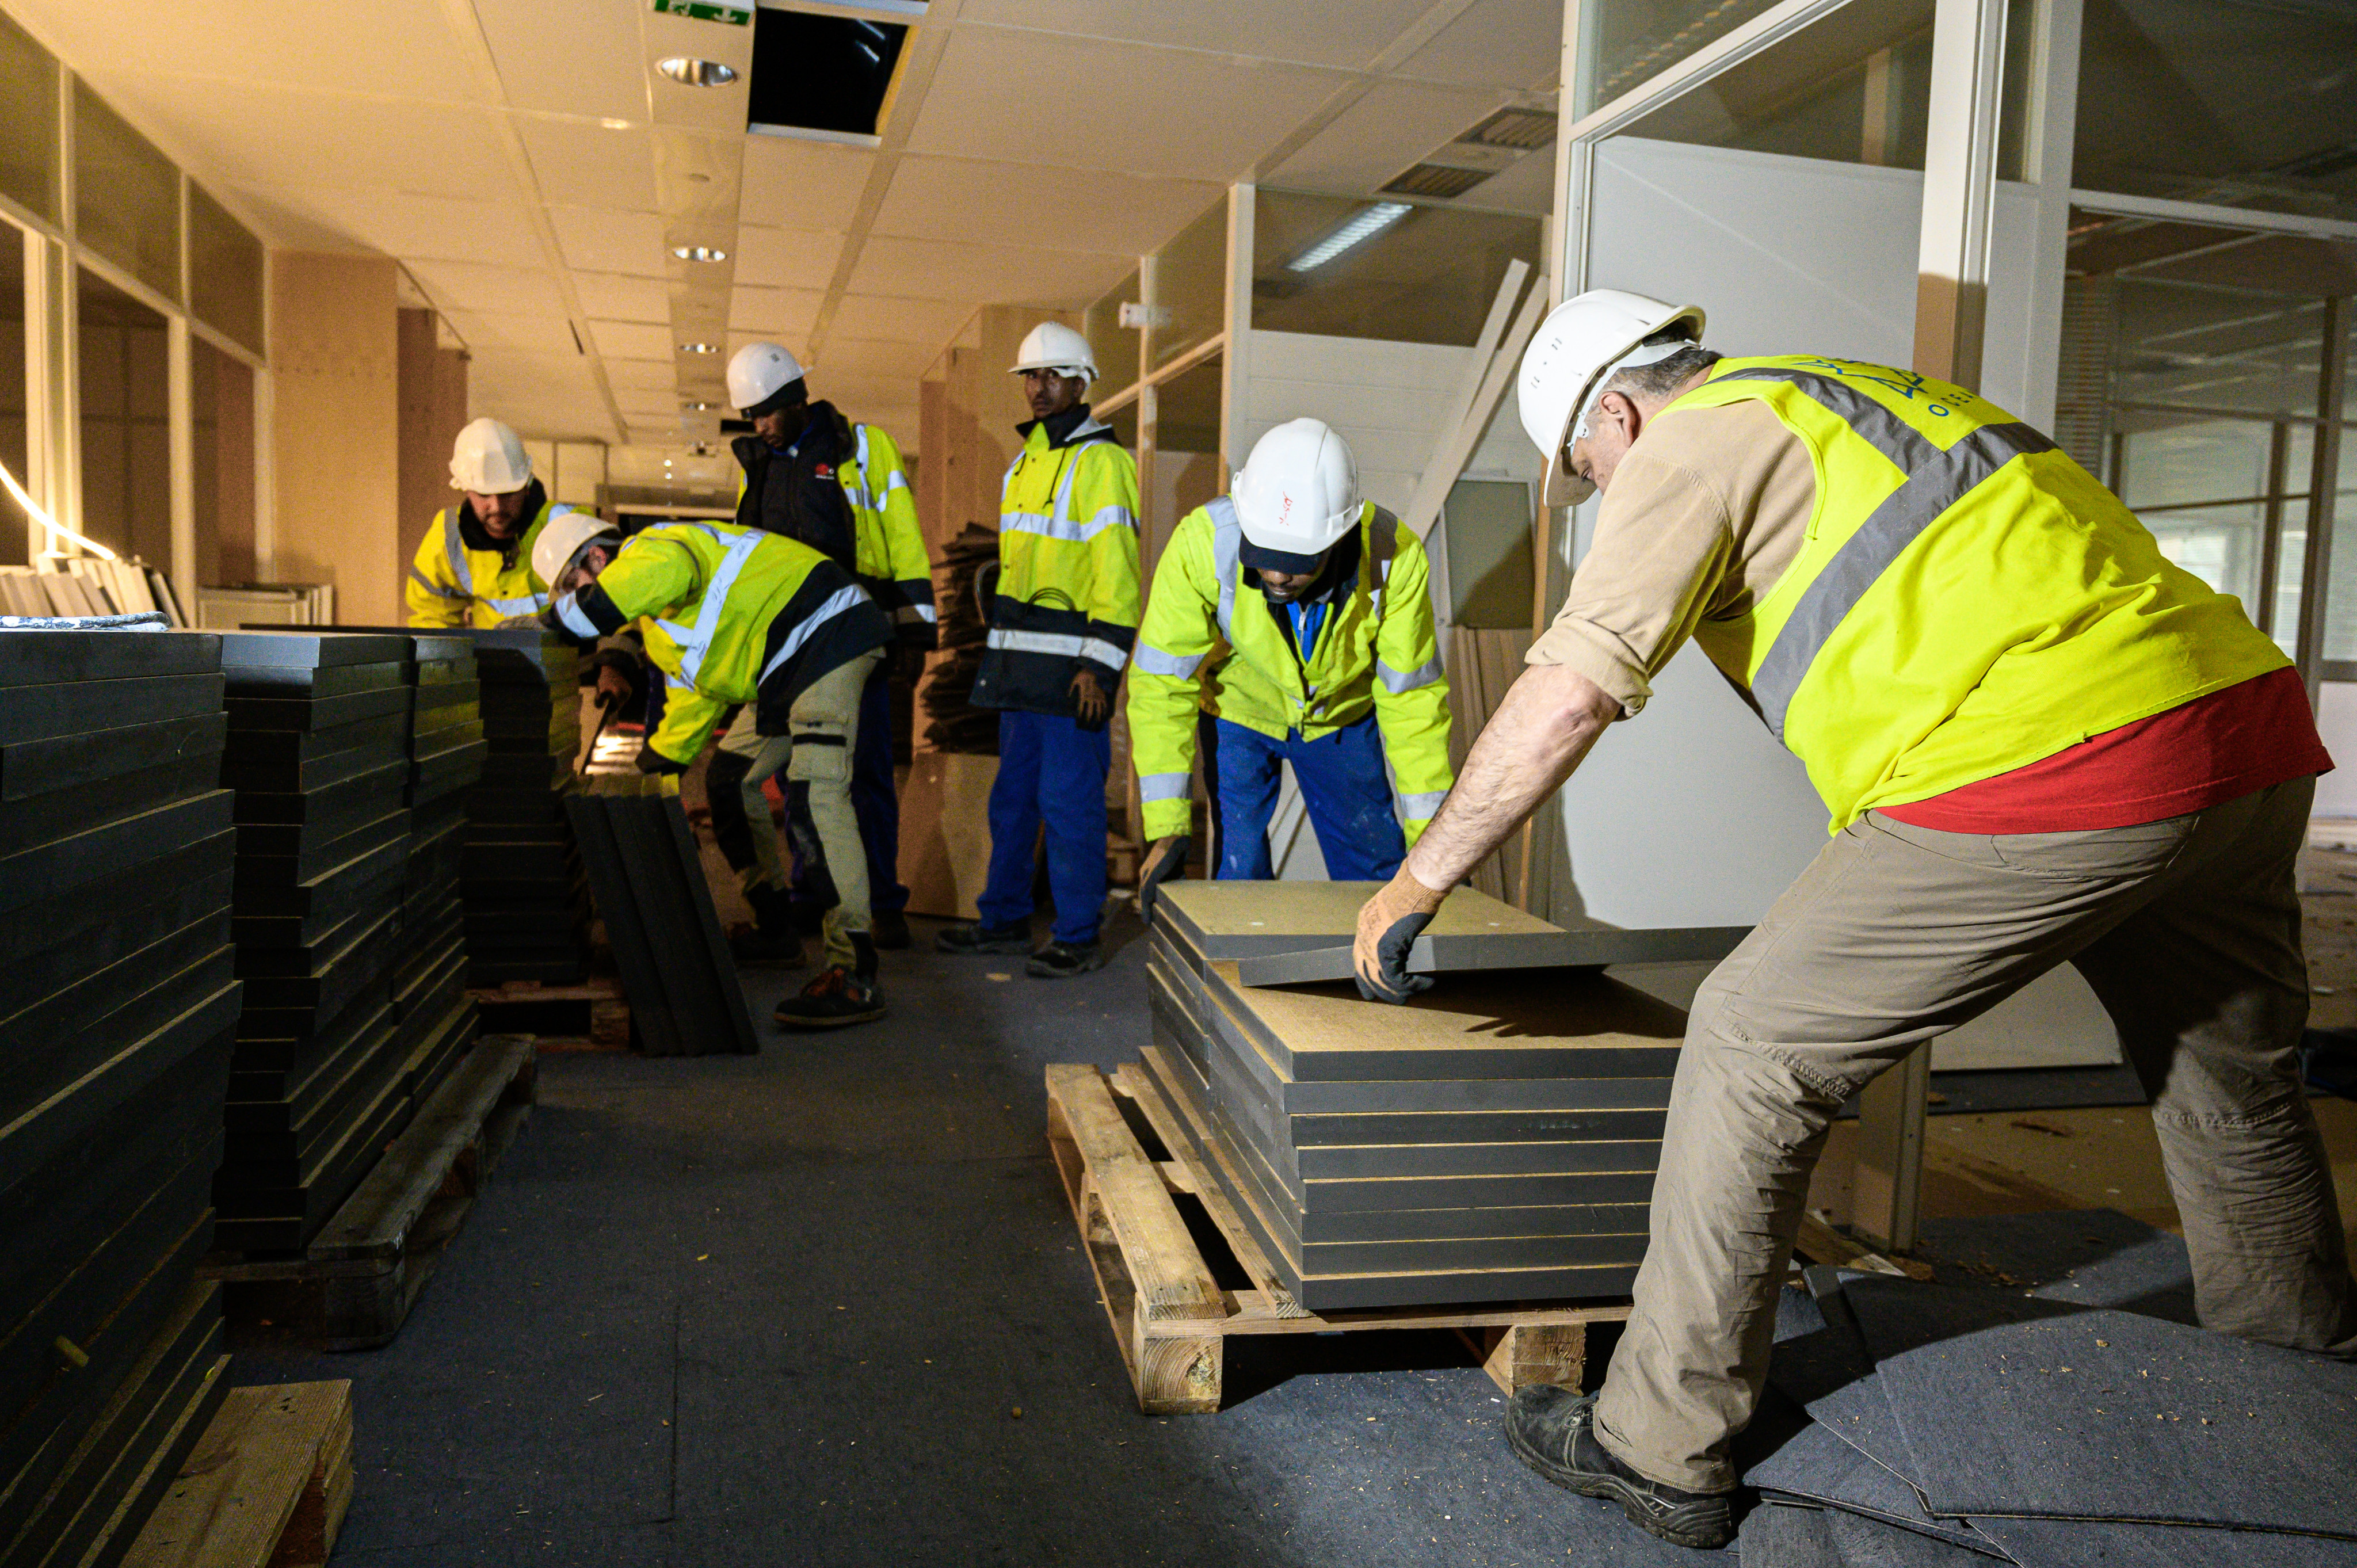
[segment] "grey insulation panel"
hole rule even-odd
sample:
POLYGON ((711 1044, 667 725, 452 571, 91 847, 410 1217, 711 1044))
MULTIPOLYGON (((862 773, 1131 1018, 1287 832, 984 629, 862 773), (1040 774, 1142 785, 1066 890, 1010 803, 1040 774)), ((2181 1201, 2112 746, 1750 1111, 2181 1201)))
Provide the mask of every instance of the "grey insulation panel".
POLYGON ((218 673, 221 660, 221 634, 212 632, 51 630, 0 630, 0 687, 37 686, 99 681, 218 673))
MULTIPOLYGON (((1726 956, 1749 933, 1749 927, 1679 928, 1629 929, 1595 924, 1566 930, 1472 936, 1421 935, 1410 949, 1406 968, 1415 974, 1443 975, 1486 970, 1601 968, 1612 965, 1716 960, 1726 956)), ((1353 973, 1353 949, 1347 944, 1239 960, 1236 969, 1240 983, 1254 987, 1350 980, 1353 973)))
POLYGON ((412 656, 411 639, 405 635, 303 630, 258 629, 220 632, 219 664, 225 667, 275 667, 296 670, 407 661, 412 656))

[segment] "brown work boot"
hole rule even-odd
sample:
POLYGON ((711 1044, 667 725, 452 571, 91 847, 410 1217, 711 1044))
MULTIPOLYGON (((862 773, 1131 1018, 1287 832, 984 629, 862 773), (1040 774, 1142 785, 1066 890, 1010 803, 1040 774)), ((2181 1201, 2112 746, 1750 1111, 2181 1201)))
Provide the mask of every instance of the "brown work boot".
POLYGON ((1512 1452, 1544 1477, 1581 1495, 1620 1502, 1627 1519, 1650 1533, 1681 1547, 1716 1551, 1733 1536, 1732 1492, 1697 1493, 1646 1479, 1606 1450, 1593 1433, 1595 1394, 1578 1395, 1559 1387, 1534 1384, 1515 1391, 1505 1419, 1506 1436, 1512 1452))

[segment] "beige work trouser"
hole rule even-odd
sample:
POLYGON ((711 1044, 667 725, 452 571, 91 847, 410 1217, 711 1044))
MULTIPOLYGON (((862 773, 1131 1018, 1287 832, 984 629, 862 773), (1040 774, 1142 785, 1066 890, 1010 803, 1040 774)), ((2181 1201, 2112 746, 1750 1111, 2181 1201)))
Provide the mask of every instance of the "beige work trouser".
POLYGON ((758 735, 753 706, 748 705, 719 746, 750 761, 740 786, 755 846, 755 864, 738 872, 740 886, 790 886, 761 786, 783 769, 790 797, 788 832, 795 832, 794 785, 805 786, 809 821, 838 898, 823 916, 824 962, 854 968, 855 951, 849 937, 871 930, 870 893, 866 854, 849 793, 862 694, 870 672, 884 654, 875 650, 848 661, 812 683, 791 703, 786 736, 758 735))
POLYGON ((2288 1347, 2357 1353, 2357 1314, 2330 1170, 2296 1063, 2309 1000, 2295 873, 2314 783, 2303 778, 2189 815, 2121 830, 1993 836, 1925 831, 1870 812, 1832 841, 1696 995, 1674 1085, 1633 1314, 1613 1357, 1596 1413, 1599 1437, 1648 1478, 1698 1491, 1732 1486, 1727 1443, 1750 1422, 1767 1371, 1776 1305, 1826 1126, 1844 1100, 1918 1045, 1980 1014, 2059 962, 2074 961, 2109 1011, 2146 1089, 2191 1258, 2200 1320, 2210 1328, 2288 1347))

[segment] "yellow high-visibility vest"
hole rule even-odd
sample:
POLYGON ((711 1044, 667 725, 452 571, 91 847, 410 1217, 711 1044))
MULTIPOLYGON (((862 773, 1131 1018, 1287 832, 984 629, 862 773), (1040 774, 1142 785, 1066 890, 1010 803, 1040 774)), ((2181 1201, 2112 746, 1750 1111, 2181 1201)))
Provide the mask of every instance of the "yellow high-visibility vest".
POLYGON ((1149 841, 1187 831, 1198 712, 1207 712, 1279 740, 1294 730, 1311 740, 1375 714, 1398 791, 1407 842, 1413 845, 1454 781, 1448 754, 1450 715, 1428 585, 1428 563, 1421 543, 1385 510, 1363 502, 1358 530, 1358 564, 1350 591, 1330 606, 1305 665, 1241 562, 1242 530, 1230 499, 1222 496, 1184 518, 1160 558, 1135 650, 1127 708, 1134 760, 1139 775, 1144 832, 1149 841))
POLYGON ((574 509, 544 499, 511 551, 472 549, 463 538, 459 504, 440 510, 416 551, 404 592, 410 627, 494 627, 512 616, 535 614, 547 605, 546 586, 530 569, 533 542, 549 521, 574 509))
POLYGON ((1702 622, 1695 639, 1805 766, 1838 831, 1871 809, 1921 800, 2022 767, 2102 734, 2290 663, 2250 622, 2238 602, 2169 563, 2127 508, 2049 439, 1973 392, 1888 367, 1812 355, 1719 360, 1705 383, 1667 405, 1656 418, 1749 400, 1764 403, 1813 452, 1818 491, 1805 545, 1777 583, 1740 615, 1702 622))

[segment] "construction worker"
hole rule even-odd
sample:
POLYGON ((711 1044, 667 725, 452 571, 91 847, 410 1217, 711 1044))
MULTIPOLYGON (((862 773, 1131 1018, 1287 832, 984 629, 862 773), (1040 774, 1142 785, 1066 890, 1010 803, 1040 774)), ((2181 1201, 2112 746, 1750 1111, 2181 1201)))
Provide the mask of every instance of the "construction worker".
POLYGON ((937 948, 952 953, 1018 953, 1029 951, 1035 843, 1044 823, 1055 918, 1051 940, 1030 956, 1026 972, 1040 979, 1075 976, 1103 967, 1099 926, 1106 889, 1108 720, 1138 622, 1140 592, 1136 468, 1108 426, 1092 418, 1082 396, 1098 371, 1085 337, 1059 323, 1041 323, 1022 341, 1016 366, 1034 417, 1017 427, 1026 443, 1003 482, 1000 556, 984 656, 973 684, 972 703, 1001 711, 999 764, 988 807, 993 853, 977 922, 944 929, 937 948))
POLYGON ((1275 426, 1257 442, 1231 491, 1187 515, 1160 558, 1135 651, 1127 707, 1149 851, 1141 884, 1141 913, 1151 918, 1154 889, 1183 865, 1189 846, 1190 772, 1200 724, 1213 737, 1204 770, 1217 824, 1219 878, 1267 879, 1274 875, 1267 835, 1284 762, 1292 765, 1330 878, 1386 881, 1449 788, 1448 684, 1441 671, 1423 546, 1390 512, 1360 497, 1354 456, 1326 424, 1304 417, 1275 426), (1402 797, 1395 817, 1386 757, 1402 797))
POLYGON ((1524 1389, 1509 1409, 1508 1438, 1525 1462, 1678 1544, 1716 1548, 1730 1534, 1728 1442, 1753 1416, 1808 1181, 1835 1112, 1885 1068, 2068 961, 2104 1003, 2147 1090, 2206 1326, 2287 1347, 2357 1355, 2357 1316, 2332 1184, 2296 1064, 2309 996, 2295 875, 2316 774, 2329 768, 2298 672, 2233 600, 2172 565, 2123 505, 2046 437, 1972 392, 1900 370, 1808 354, 1727 360, 1701 348, 1702 310, 1598 290, 1558 306, 1520 367, 1521 418, 1547 459, 1549 505, 1606 493, 1594 537, 1562 610, 1466 760, 1451 796, 1357 927, 1361 989, 1392 1002, 1430 982, 1405 972, 1405 950, 1447 890, 1555 791, 1610 725, 1643 709, 1652 676, 1691 636, 1805 766, 1832 813, 1832 841, 1697 994, 1676 1069, 1633 1311, 1598 1396, 1524 1389))
POLYGON ((415 553, 404 589, 409 625, 414 628, 458 627, 490 628, 512 617, 536 614, 547 605, 546 585, 532 569, 533 542, 548 521, 573 510, 549 500, 516 432, 495 418, 480 417, 465 425, 456 438, 450 467, 452 488, 463 493, 459 507, 438 511, 415 553))
POLYGON ((650 662, 665 673, 668 701, 639 758, 646 772, 683 774, 695 759, 725 709, 745 703, 766 745, 753 765, 759 779, 784 771, 788 834, 824 904, 825 969, 775 1013, 782 1027, 821 1028, 874 1021, 886 1013, 868 926, 866 865, 849 798, 850 764, 860 722, 860 693, 892 638, 892 623, 847 572, 808 545, 766 532, 732 525, 686 522, 658 525, 624 539, 593 516, 576 514, 553 521, 534 546, 534 566, 555 593, 544 619, 584 640, 610 635, 636 622, 650 662))
MULTIPOLYGON (((755 342, 737 350, 726 370, 730 396, 755 430, 731 443, 741 469, 736 523, 799 539, 852 574, 894 622, 896 650, 903 664, 920 667, 924 650, 936 645, 936 618, 931 576, 905 465, 889 434, 871 425, 849 424, 829 403, 808 400, 805 367, 777 343, 755 342)), ((736 725, 724 739, 706 777, 716 839, 745 886, 757 924, 731 938, 739 959, 757 963, 799 963, 796 898, 788 887, 753 764, 767 741, 751 725, 736 725)), ((904 912, 909 894, 898 878, 899 823, 888 661, 878 661, 864 692, 850 789, 866 858, 877 948, 906 949, 910 941, 904 912)))

